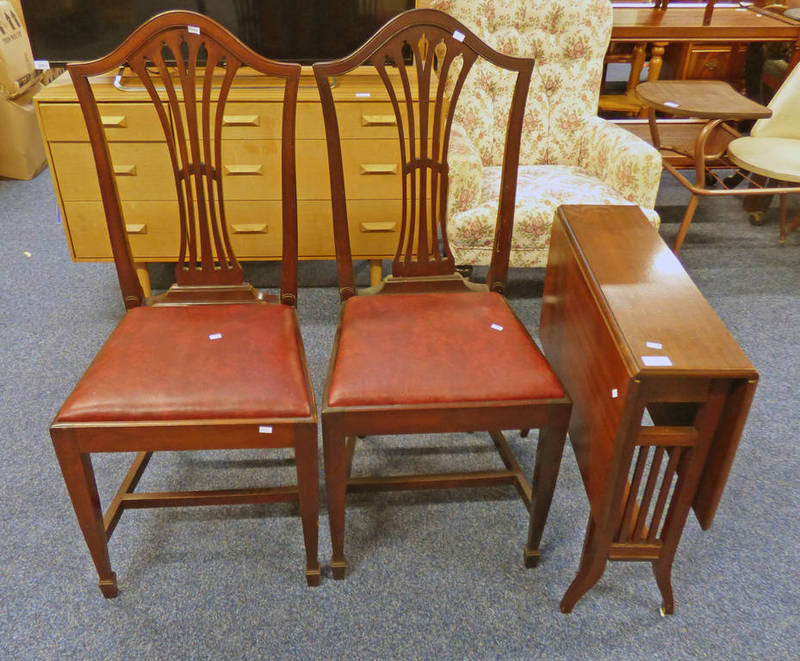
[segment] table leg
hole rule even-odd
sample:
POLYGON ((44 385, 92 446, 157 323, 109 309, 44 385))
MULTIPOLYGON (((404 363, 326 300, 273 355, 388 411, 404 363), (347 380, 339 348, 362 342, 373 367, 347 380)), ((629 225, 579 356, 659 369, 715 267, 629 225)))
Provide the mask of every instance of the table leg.
POLYGON ((688 204, 681 223, 673 248, 674 252, 678 253, 683 243, 696 210, 699 200, 699 196, 693 194, 688 204))
POLYGON ((371 259, 370 262, 370 286, 374 286, 379 284, 382 280, 382 259, 371 259))
POLYGON ((663 58, 668 42, 654 42, 651 51, 651 56, 649 64, 648 81, 654 81, 659 79, 663 63, 663 58))
POLYGON ((145 297, 149 297, 151 294, 151 289, 149 273, 146 262, 134 262, 134 267, 145 297))

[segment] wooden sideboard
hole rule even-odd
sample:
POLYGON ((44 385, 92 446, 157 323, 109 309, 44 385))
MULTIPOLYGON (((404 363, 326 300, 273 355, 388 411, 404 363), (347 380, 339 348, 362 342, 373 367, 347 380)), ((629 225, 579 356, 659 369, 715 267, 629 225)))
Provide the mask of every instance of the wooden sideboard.
MULTIPOLYGON (((371 280, 380 279, 381 259, 394 257, 401 209, 401 169, 395 117, 384 87, 370 68, 338 79, 334 92, 337 99, 348 200, 353 258, 372 260, 371 280)), ((178 244, 177 203, 164 135, 148 95, 134 76, 123 76, 116 86, 111 75, 97 81, 95 92, 108 137, 131 246, 142 282, 149 290, 146 263, 169 260, 178 244)), ((279 259, 281 247, 280 216, 279 140, 282 91, 257 74, 238 74, 226 108, 223 143, 224 179, 227 219, 235 253, 242 260, 279 259)), ((110 261, 112 257, 96 173, 84 121, 68 74, 64 74, 36 95, 35 103, 70 253, 74 261, 110 261)), ((333 259, 334 253, 327 155, 319 99, 311 71, 304 69, 297 109, 297 171, 299 250, 300 259, 333 259)))

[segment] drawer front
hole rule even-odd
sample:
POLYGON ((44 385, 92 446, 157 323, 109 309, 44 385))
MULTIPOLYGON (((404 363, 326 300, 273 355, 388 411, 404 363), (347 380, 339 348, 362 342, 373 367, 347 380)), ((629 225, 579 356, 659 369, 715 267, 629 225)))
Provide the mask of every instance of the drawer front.
POLYGON ((733 56, 733 48, 729 45, 722 44, 714 45, 695 46, 689 56, 687 66, 687 79, 727 79, 733 56))
MULTIPOLYGON (((223 118, 223 140, 260 140, 281 138, 282 103, 243 102, 229 101, 225 106, 223 118)), ((383 138, 397 139, 396 120, 390 103, 353 103, 341 102, 336 105, 340 134, 343 139, 352 138, 364 139, 383 138)), ((301 103, 297 105, 296 126, 296 134, 299 139, 324 140, 325 136, 323 117, 319 103, 301 103)), ((216 105, 212 105, 210 118, 212 135, 215 121, 216 105)))
MULTIPOLYGON (((102 103, 98 105, 108 141, 131 141, 136 142, 165 140, 161 124, 154 107, 148 103, 132 104, 102 103)), ((82 112, 78 104, 68 104, 43 103, 38 106, 47 141, 88 141, 88 134, 82 112)))
MULTIPOLYGON (((144 260, 151 259, 174 260, 177 255, 179 229, 176 222, 169 222, 169 218, 177 218, 177 203, 138 201, 124 201, 122 206, 131 248, 136 259, 144 260)), ((64 204, 70 238, 75 259, 91 261, 108 259, 112 257, 102 202, 96 201, 71 201, 64 204)))
POLYGON ((353 200, 348 203, 348 221, 350 233, 351 251, 354 257, 367 257, 371 256, 390 258, 394 257, 399 237, 402 204, 400 200, 353 200))
MULTIPOLYGON (((226 200, 279 200, 281 196, 280 157, 280 140, 224 140, 223 145, 223 190, 226 200)), ((395 199, 401 197, 401 184, 399 150, 396 142, 391 140, 346 140, 341 143, 348 198, 353 199, 395 199)), ((156 143, 110 143, 110 151, 121 200, 174 200, 176 195, 170 160, 165 145, 156 143)), ((101 200, 99 186, 94 168, 85 166, 93 162, 90 144, 78 143, 51 143, 51 151, 55 172, 63 200, 101 200)), ((303 140, 297 142, 297 187, 299 199, 320 200, 330 199, 329 178, 325 142, 321 140, 303 140)))
MULTIPOLYGON (((354 258, 382 257, 389 258, 394 256, 399 235, 399 224, 401 204, 398 200, 387 201, 375 200, 352 200, 347 203, 350 234, 351 251, 354 258)), ((316 258, 335 258, 331 204, 327 201, 303 201, 298 204, 298 233, 299 253, 305 257, 316 258)))
MULTIPOLYGON (((280 257, 282 246, 281 204, 276 201, 249 201, 229 201, 225 207, 230 239, 235 253, 239 259, 267 259, 280 257)), ((141 261, 174 261, 178 251, 179 229, 177 223, 177 204, 163 201, 125 201, 122 205, 130 243, 135 259, 141 261)), ((347 204, 351 234, 351 247, 354 257, 393 257, 398 237, 400 202, 366 201, 355 200, 347 204)), ((98 201, 73 201, 65 203, 67 227, 75 259, 86 261, 111 259, 111 251, 102 203, 98 201)), ((298 223, 299 253, 309 258, 333 258, 335 254, 330 202, 325 201, 305 201, 298 204, 298 223)))
MULTIPOLYGON (((172 169, 167 151, 163 144, 149 143, 116 142, 109 145, 114 170, 121 200, 175 200, 176 193, 172 169)), ((101 200, 100 190, 90 145, 86 142, 56 143, 50 145, 56 177, 63 201, 101 200)))
MULTIPOLYGON (((280 139, 282 123, 282 103, 236 102, 230 101, 225 105, 222 135, 224 140, 249 140, 280 139)), ((324 127, 319 104, 299 103, 297 107, 296 120, 296 135, 311 139, 324 139, 324 127)), ((213 105, 211 110, 212 136, 217 105, 213 105)))
MULTIPOLYGON (((176 203, 149 201, 125 201, 122 206, 130 244, 135 259, 143 261, 176 261, 179 245, 178 208, 176 203)), ((238 258, 277 258, 281 255, 282 235, 281 204, 274 201, 235 201, 226 204, 226 219, 233 249, 238 258)), ((112 255, 102 203, 87 201, 65 202, 69 233, 75 258, 81 260, 110 259, 112 255)))
MULTIPOLYGON (((223 145, 223 189, 226 200, 247 199, 280 199, 281 192, 280 165, 280 140, 224 140, 223 145)), ((398 143, 392 140, 342 140, 342 156, 348 199, 397 199, 401 197, 400 153, 398 143)), ((326 145, 323 140, 299 140, 296 147, 297 171, 297 193, 300 200, 330 200, 330 189, 326 145)))

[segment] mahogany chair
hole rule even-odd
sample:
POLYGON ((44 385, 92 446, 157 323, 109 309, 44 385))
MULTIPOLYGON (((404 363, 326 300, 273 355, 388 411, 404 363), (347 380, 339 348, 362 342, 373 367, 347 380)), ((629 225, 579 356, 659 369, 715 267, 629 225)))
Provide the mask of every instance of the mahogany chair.
POLYGON ((325 389, 322 413, 326 482, 333 552, 331 564, 334 578, 343 579, 347 570, 344 552, 345 502, 346 491, 448 488, 459 486, 515 485, 526 505, 540 513, 538 527, 530 529, 525 554, 529 566, 537 563, 538 547, 556 480, 571 404, 559 381, 535 343, 502 296, 508 267, 523 111, 534 61, 506 56, 490 48, 454 18, 435 10, 417 9, 396 16, 353 54, 339 60, 313 65, 322 104, 329 159, 335 242, 341 304, 339 324, 325 389), (332 81, 363 64, 371 64, 384 83, 397 127, 403 190, 399 240, 390 275, 374 288, 357 292, 354 284, 340 137, 332 81), (448 151, 453 115, 464 81, 478 57, 510 72, 514 93, 508 116, 494 252, 486 286, 468 282, 456 272, 445 226, 448 185, 448 151), (350 477, 353 454, 358 436, 458 432, 487 429, 507 469, 503 470, 417 475, 350 477), (540 428, 533 491, 500 430, 540 428))
POLYGON ((95 61, 68 66, 85 119, 94 155, 114 258, 127 312, 56 416, 49 431, 78 520, 100 579, 98 584, 105 598, 117 596, 117 582, 109 562, 108 541, 125 508, 236 504, 299 500, 306 554, 307 584, 318 585, 321 571, 317 560, 318 512, 317 422, 315 405, 296 315, 297 230, 294 137, 300 65, 270 61, 251 51, 217 23, 199 14, 178 11, 162 13, 144 24, 110 54, 95 61), (226 102, 238 71, 245 65, 269 76, 283 89, 280 172, 274 173, 282 182, 283 261, 279 296, 266 297, 244 282, 241 268, 231 249, 223 201, 221 140, 226 102), (135 74, 151 100, 161 124, 175 182, 176 257, 175 284, 163 294, 146 299, 134 268, 109 147, 92 85, 105 80, 96 76, 123 66, 135 74), (265 488, 148 493, 134 491, 154 451, 227 450, 257 448, 294 448, 298 485, 265 488), (103 516, 90 455, 97 452, 137 452, 133 464, 103 516))

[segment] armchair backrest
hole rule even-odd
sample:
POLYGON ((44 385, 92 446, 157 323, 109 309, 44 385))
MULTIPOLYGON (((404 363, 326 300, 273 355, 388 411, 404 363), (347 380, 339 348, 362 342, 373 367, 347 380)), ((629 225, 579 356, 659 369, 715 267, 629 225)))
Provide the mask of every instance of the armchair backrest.
POLYGON ((800 66, 795 66, 786 78, 767 106, 772 110, 772 117, 758 120, 754 125, 750 134, 755 137, 775 137, 800 139, 800 121, 798 121, 798 108, 800 108, 800 66))
MULTIPOLYGON (((461 21, 492 47, 508 55, 534 58, 536 62, 528 96, 520 155, 520 164, 577 164, 581 145, 576 135, 585 117, 596 114, 602 75, 603 62, 610 38, 612 23, 612 9, 609 0, 430 0, 430 6, 448 13, 461 21)), ((456 116, 456 121, 463 126, 480 153, 484 166, 497 165, 505 132, 503 109, 508 107, 511 88, 502 74, 477 65, 464 87, 464 101, 456 116)))

